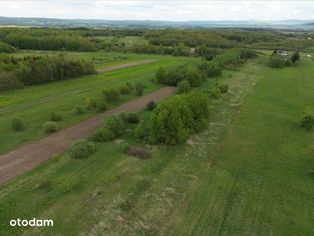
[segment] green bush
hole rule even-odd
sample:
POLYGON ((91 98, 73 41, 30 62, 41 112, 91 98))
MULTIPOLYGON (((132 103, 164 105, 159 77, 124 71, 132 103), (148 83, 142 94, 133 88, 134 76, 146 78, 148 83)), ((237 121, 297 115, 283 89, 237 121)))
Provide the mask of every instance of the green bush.
POLYGON ((112 88, 112 89, 103 90, 103 95, 106 101, 111 102, 117 101, 119 98, 119 91, 116 89, 112 88))
POLYGON ((55 121, 53 122, 60 121, 62 120, 62 116, 61 115, 54 112, 52 112, 50 116, 50 121, 55 121))
POLYGON ((301 122, 301 127, 308 130, 311 130, 314 125, 314 116, 312 115, 308 115, 304 117, 301 122))
POLYGON ((203 80, 201 75, 197 69, 196 68, 188 67, 186 72, 185 79, 186 80, 189 82, 191 87, 197 87, 201 85, 202 81, 203 80))
POLYGON ((144 138, 147 134, 146 129, 144 123, 145 122, 141 122, 135 127, 134 131, 134 135, 135 137, 140 139, 144 138))
POLYGON ((78 115, 81 114, 85 113, 84 112, 84 108, 81 106, 76 106, 74 110, 74 113, 78 115))
POLYGON ((142 96, 145 88, 146 88, 145 84, 144 84, 140 82, 139 82, 137 83, 136 83, 135 87, 136 95, 138 96, 142 96))
POLYGON ((104 101, 98 101, 96 105, 98 107, 96 108, 98 112, 103 112, 107 110, 107 103, 104 101))
POLYGON ((115 134, 109 129, 105 127, 106 128, 100 128, 95 131, 91 136, 91 140, 98 142, 104 142, 112 140, 115 138, 115 134))
POLYGON ((119 137, 123 135, 124 133, 124 128, 125 130, 123 119, 122 121, 121 117, 114 115, 113 115, 106 117, 104 120, 104 126, 113 132, 113 134, 117 137, 119 137))
POLYGON ((222 71, 222 70, 218 63, 211 61, 209 62, 203 62, 197 65, 197 67, 201 74, 203 78, 206 78, 213 77, 221 75, 222 71))
POLYGON ((191 86, 189 82, 186 80, 182 80, 184 81, 180 81, 177 85, 177 91, 179 94, 184 93, 186 93, 190 91, 191 90, 191 86))
POLYGON ((20 131, 24 129, 25 127, 24 122, 22 118, 16 117, 17 118, 13 118, 11 121, 11 129, 16 131, 20 131))
POLYGON ((139 118, 137 114, 135 113, 120 113, 118 116, 122 119, 124 123, 128 123, 135 124, 139 122, 139 118))
POLYGON ((156 73, 155 76, 156 79, 158 83, 165 84, 167 79, 167 70, 163 67, 159 67, 159 68, 156 73))
POLYGON ((124 86, 119 87, 119 90, 120 94, 124 94, 125 95, 130 93, 131 91, 130 87, 126 85, 122 85, 124 86))
POLYGON ((184 94, 175 96, 161 104, 157 106, 152 115, 152 125, 149 136, 149 141, 153 143, 175 144, 183 142, 188 138, 191 132, 200 130, 206 126, 209 114, 208 101, 207 95, 199 91, 195 92, 196 91, 184 94))
POLYGON ((153 101, 151 101, 147 103, 146 108, 148 111, 153 111, 156 107, 156 103, 153 101))
POLYGON ((229 88, 227 83, 221 83, 217 85, 219 86, 218 87, 221 93, 227 93, 229 88))
POLYGON ((92 63, 81 60, 70 60, 66 59, 62 54, 58 56, 42 56, 24 57, 23 66, 17 69, 18 73, 17 74, 21 82, 25 85, 35 85, 47 83, 55 81, 64 80, 75 78, 85 75, 89 74, 93 74, 95 71, 92 63))
POLYGON ((78 159, 88 158, 86 157, 90 156, 94 151, 95 153, 95 144, 84 139, 79 140, 75 141, 74 141, 71 146, 68 153, 69 153, 70 157, 78 159))
POLYGON ((209 98, 218 99, 221 97, 221 90, 219 88, 215 88, 213 89, 209 91, 208 90, 208 94, 209 98))
POLYGON ((12 46, 6 43, 0 41, 0 53, 12 53, 17 51, 16 48, 15 48, 12 46))
POLYGON ((300 60, 300 55, 298 51, 296 51, 292 54, 291 59, 292 63, 295 63, 300 60))
POLYGON ((139 122, 139 118, 137 114, 135 113, 127 113, 127 122, 133 124, 137 124, 139 122))
POLYGON ((179 66, 167 69, 160 67, 155 76, 158 83, 159 83, 171 86, 177 86, 177 84, 181 81, 185 80, 189 81, 189 82, 192 87, 196 87, 200 85, 203 79, 201 74, 198 69, 194 68, 195 67, 190 67, 186 65, 181 65, 179 66))
POLYGON ((247 49, 241 49, 240 56, 241 59, 246 59, 253 58, 257 56, 257 54, 255 50, 247 49))
POLYGON ((96 109, 97 105, 96 104, 96 100, 92 98, 88 97, 87 97, 85 101, 85 105, 86 109, 91 110, 96 109))
POLYGON ((273 68, 281 68, 285 66, 285 59, 283 57, 276 54, 275 54, 271 56, 269 60, 269 66, 273 68))
POLYGON ((285 66, 289 67, 290 66, 292 65, 292 62, 290 58, 287 58, 285 61, 285 66))
POLYGON ((128 82, 126 84, 128 87, 131 92, 133 89, 134 89, 132 84, 128 82))
MULTIPOLYGON (((11 72, 1 72, 0 75, 0 91, 3 90, 7 90, 19 88, 23 87, 23 85, 19 79, 18 78, 16 74, 17 73, 11 72)), ((1 66, 1 61, 0 64, 1 66)))
POLYGON ((48 133, 52 133, 58 131, 59 128, 57 123, 52 121, 46 121, 48 122, 44 123, 43 128, 44 128, 44 132, 48 133))

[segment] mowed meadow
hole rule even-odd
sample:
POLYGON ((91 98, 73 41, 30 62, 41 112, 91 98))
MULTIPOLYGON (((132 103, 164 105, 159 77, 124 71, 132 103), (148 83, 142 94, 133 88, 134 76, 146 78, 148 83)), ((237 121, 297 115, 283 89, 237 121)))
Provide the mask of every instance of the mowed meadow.
MULTIPOLYGON (((63 81, 59 81, 42 85, 30 86, 25 88, 2 92, 0 96, 0 154, 3 154, 25 143, 36 140, 46 135, 43 130, 43 124, 50 119, 51 111, 62 115, 63 120, 59 122, 60 129, 67 127, 95 115, 95 112, 85 112, 84 114, 76 115, 72 113, 76 106, 85 106, 85 101, 87 97, 102 100, 102 90, 106 89, 117 88, 130 82, 134 87, 136 83, 140 82, 146 85, 144 94, 148 94, 162 87, 161 85, 153 82, 156 70, 161 66, 174 66, 186 63, 193 65, 200 61, 200 58, 177 57, 166 56, 146 55, 115 53, 96 52, 92 53, 66 52, 65 57, 72 59, 82 59, 92 61, 95 65, 96 70, 118 65, 126 65, 129 63, 151 60, 153 61, 147 64, 130 66, 126 68, 116 69, 106 72, 63 81), (21 117, 25 123, 25 131, 21 132, 16 132, 11 129, 10 124, 13 117, 21 117)), ((122 96, 120 100, 111 106, 113 107, 126 102, 136 97, 134 93, 122 96)), ((41 55, 41 52, 32 51, 15 54, 21 57, 41 55)), ((54 55, 58 53, 48 52, 44 55, 54 55)))
MULTIPOLYGON (((0 227, 4 235, 16 235, 22 233, 26 235, 42 234, 51 235, 165 235, 314 235, 314 229, 314 179, 309 173, 313 160, 311 149, 314 140, 312 132, 300 128, 300 121, 305 115, 313 113, 314 61, 303 56, 297 65, 278 69, 266 67, 268 57, 260 56, 249 61, 235 70, 224 70, 219 80, 228 82, 229 91, 219 99, 210 101, 210 118, 208 128, 202 132, 194 135, 184 144, 169 146, 143 144, 152 152, 152 158, 145 160, 134 158, 124 153, 124 142, 135 143, 140 142, 127 133, 122 139, 96 144, 97 151, 88 158, 81 160, 72 159, 66 153, 55 157, 39 167, 0 187, 0 227), (54 228, 13 228, 8 225, 9 220, 17 217, 25 219, 36 217, 54 219, 54 228)), ((75 105, 83 103, 85 96, 100 95, 103 87, 112 87, 129 82, 144 81, 148 84, 145 93, 158 89, 160 85, 150 82, 160 65, 173 65, 185 63, 195 63, 200 59, 149 55, 144 57, 157 60, 152 63, 77 79, 36 86, 4 93, 2 97, 0 123, 4 130, 0 132, 2 152, 42 136, 42 124, 53 109, 67 117, 62 123, 63 128, 93 115, 71 116, 70 111, 75 105), (7 111, 22 114, 27 125, 25 132, 20 134, 12 133, 7 125, 11 117, 7 111)), ((218 78, 211 78, 201 85, 200 90, 212 87, 218 78)), ((149 119, 149 112, 144 110, 138 114, 143 121, 149 119)), ((131 95, 123 97, 121 102, 132 99, 131 95)))

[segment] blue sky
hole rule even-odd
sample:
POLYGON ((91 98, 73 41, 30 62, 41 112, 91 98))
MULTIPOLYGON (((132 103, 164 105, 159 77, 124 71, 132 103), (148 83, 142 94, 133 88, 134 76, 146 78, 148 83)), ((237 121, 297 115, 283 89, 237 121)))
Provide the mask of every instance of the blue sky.
POLYGON ((153 0, 131 1, 133 0, 115 1, 106 0, 100 1, 79 1, 81 0, 73 1, 54 1, 50 0, 42 1, 16 1, 0 1, 0 16, 37 17, 59 18, 72 19, 96 19, 119 20, 168 20, 173 21, 196 20, 270 20, 297 19, 306 19, 304 20, 314 19, 314 1, 233 1, 204 1, 157 0, 153 0))

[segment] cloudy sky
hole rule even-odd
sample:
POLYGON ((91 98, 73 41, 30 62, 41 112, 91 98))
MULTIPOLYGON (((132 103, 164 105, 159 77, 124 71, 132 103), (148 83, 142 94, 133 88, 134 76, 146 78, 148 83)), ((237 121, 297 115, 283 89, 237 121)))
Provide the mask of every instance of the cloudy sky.
POLYGON ((314 1, 233 1, 204 1, 156 0, 149 0, 133 1, 129 0, 119 1, 120 0, 112 1, 108 0, 98 1, 83 1, 79 0, 75 1, 68 0, 60 1, 56 0, 36 1, 0 1, 0 16, 33 17, 61 18, 70 19, 96 19, 119 20, 175 20, 179 21, 186 20, 267 20, 300 19, 314 19, 314 1))

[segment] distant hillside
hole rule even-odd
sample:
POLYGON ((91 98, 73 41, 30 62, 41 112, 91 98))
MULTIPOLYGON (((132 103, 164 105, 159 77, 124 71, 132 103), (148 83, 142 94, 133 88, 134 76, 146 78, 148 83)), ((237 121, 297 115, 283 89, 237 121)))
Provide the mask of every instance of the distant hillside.
POLYGON ((33 18, 11 17, 0 17, 0 25, 5 26, 21 26, 44 27, 93 27, 97 28, 108 27, 117 27, 122 28, 126 27, 131 28, 172 28, 216 28, 220 27, 253 28, 292 28, 311 29, 314 25, 312 21, 293 20, 273 21, 256 21, 252 20, 248 21, 161 21, 139 20, 108 20, 86 19, 64 19, 42 18, 33 18))

